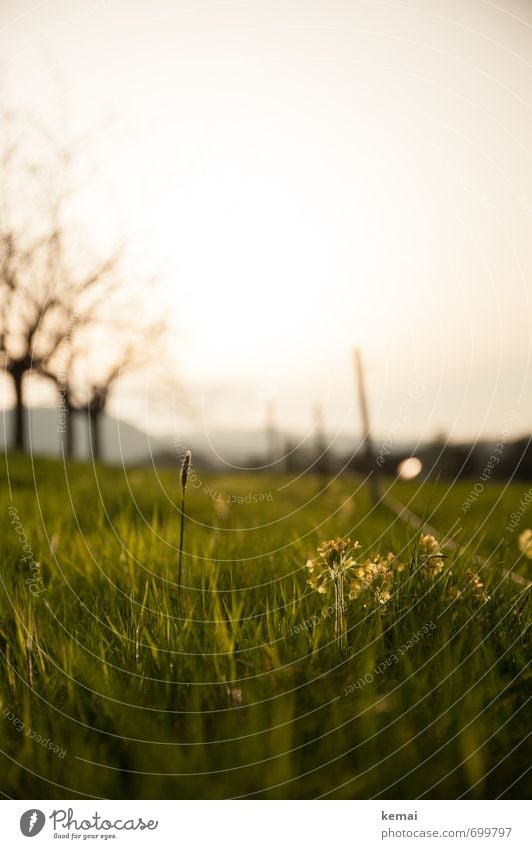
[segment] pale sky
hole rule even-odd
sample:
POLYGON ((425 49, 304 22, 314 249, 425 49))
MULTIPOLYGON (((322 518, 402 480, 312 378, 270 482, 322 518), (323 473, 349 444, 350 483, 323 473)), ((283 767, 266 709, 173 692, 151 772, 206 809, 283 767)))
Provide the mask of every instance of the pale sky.
POLYGON ((179 392, 183 393, 207 428, 261 427, 266 401, 274 397, 278 426, 302 432, 313 426, 312 407, 322 404, 327 431, 349 433, 356 428, 351 350, 360 345, 365 356, 374 430, 401 439, 428 437, 441 428, 455 439, 497 435, 511 420, 513 435, 532 429, 532 160, 532 3, 521 0, 494 3, 481 0, 250 0, 246 2, 89 0, 3 2, 0 16, 0 61, 5 99, 44 115, 60 134, 68 123, 70 136, 99 127, 86 144, 100 175, 80 203, 88 232, 97 241, 114 232, 129 235, 149 268, 159 268, 175 336, 175 362, 181 385, 168 407, 152 405, 150 391, 134 402, 123 391, 113 410, 158 432, 176 433, 185 425, 179 392))

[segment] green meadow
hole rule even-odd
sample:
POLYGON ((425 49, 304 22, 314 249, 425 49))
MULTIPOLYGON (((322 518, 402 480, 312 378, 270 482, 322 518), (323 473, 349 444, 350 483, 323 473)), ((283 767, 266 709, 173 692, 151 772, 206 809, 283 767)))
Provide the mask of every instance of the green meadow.
POLYGON ((468 510, 461 509, 475 483, 390 483, 388 490, 438 532, 440 541, 452 536, 443 571, 429 580, 418 558, 419 533, 382 504, 373 508, 362 480, 352 475, 335 480, 309 475, 296 478, 259 472, 220 476, 196 470, 187 490, 182 587, 177 583, 180 524, 179 470, 118 469, 11 455, 3 468, 0 511, 3 518, 0 599, 0 788, 5 796, 20 798, 518 798, 527 796, 527 737, 530 724, 529 562, 520 551, 517 538, 532 521, 525 513, 518 528, 506 528, 529 485, 489 483, 468 510), (340 537, 360 541, 360 557, 374 558, 392 551, 402 566, 394 572, 389 601, 381 605, 365 596, 346 601, 347 650, 341 651, 334 633, 333 596, 312 591, 305 566, 322 541, 340 537))

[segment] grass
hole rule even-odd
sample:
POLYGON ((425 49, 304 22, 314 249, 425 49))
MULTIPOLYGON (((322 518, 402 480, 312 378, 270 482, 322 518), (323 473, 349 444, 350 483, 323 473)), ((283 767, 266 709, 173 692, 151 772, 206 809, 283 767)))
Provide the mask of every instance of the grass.
POLYGON ((443 575, 428 583, 416 561, 417 535, 385 507, 372 509, 358 478, 327 482, 314 475, 294 481, 274 475, 192 476, 187 491, 187 517, 180 618, 178 614, 179 473, 102 468, 57 462, 12 456, 8 463, 11 499, 5 471, 0 508, 4 521, 0 594, 0 699, 1 791, 15 798, 107 797, 112 798, 374 798, 526 798, 528 671, 529 593, 503 576, 498 567, 527 574, 516 544, 519 531, 505 532, 508 517, 528 486, 488 487, 471 511, 460 513, 472 484, 394 484, 391 491, 444 533, 458 530, 459 551, 450 553, 443 575), (358 539, 367 555, 395 550, 406 566, 396 577, 390 602, 380 605, 347 604, 348 652, 338 652, 330 600, 310 590, 304 566, 322 540, 339 536, 358 539), (467 588, 473 555, 487 557, 495 551, 495 568, 479 572, 491 599, 483 605, 467 588), (32 553, 23 563, 20 525, 32 553), (457 600, 449 595, 452 585, 465 590, 457 600), (9 507, 17 510, 18 534, 9 507))

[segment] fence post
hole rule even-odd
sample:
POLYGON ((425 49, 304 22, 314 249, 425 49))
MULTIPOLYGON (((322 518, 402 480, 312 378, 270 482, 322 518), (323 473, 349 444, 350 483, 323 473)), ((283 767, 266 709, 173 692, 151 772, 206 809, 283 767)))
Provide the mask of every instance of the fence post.
POLYGON ((367 399, 362 359, 360 349, 354 349, 354 356, 355 375, 362 427, 362 441, 364 454, 366 459, 368 479, 368 485, 374 506, 380 501, 380 483, 371 434, 367 399))

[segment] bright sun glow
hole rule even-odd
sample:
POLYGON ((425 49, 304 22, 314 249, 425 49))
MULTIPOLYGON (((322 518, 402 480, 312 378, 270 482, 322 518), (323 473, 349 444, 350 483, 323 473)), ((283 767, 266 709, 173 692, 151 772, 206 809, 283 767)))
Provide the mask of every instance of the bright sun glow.
POLYGON ((418 476, 422 470, 423 465, 420 459, 415 457, 410 457, 403 460, 398 466, 397 473, 400 478, 404 480, 411 480, 418 476))

